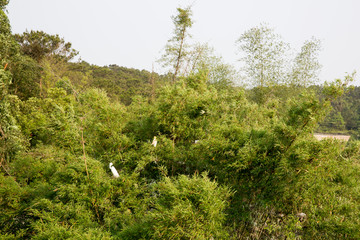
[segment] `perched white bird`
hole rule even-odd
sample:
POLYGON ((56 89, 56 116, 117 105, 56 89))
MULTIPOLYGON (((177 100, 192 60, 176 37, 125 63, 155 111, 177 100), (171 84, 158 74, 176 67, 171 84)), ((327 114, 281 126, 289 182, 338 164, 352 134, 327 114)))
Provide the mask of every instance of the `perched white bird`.
POLYGON ((194 142, 195 144, 199 142, 199 140, 195 140, 194 142))
POLYGON ((113 174, 116 179, 117 177, 118 179, 119 175, 117 171, 113 165, 113 163, 111 163, 110 162, 109 167, 113 174))
POLYGON ((302 213, 299 213, 296 215, 299 219, 300 222, 304 222, 302 221, 306 220, 307 216, 306 214, 301 212, 302 213))
POLYGON ((200 115, 202 115, 206 113, 204 110, 201 110, 200 113, 200 115))
POLYGON ((155 148, 157 145, 157 140, 155 135, 154 138, 152 142, 152 144, 155 148))

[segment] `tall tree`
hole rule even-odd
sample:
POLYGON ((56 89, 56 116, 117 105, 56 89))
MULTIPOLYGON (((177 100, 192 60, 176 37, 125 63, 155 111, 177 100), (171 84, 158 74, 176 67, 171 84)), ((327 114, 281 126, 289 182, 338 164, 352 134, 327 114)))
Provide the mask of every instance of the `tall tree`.
POLYGON ((274 32, 274 30, 263 24, 262 25, 252 28, 241 35, 237 42, 239 45, 239 49, 243 55, 240 60, 243 62, 242 73, 249 85, 254 87, 251 92, 252 98, 259 103, 264 103, 274 96, 285 98, 291 96, 298 95, 303 87, 307 87, 318 82, 318 76, 321 66, 318 60, 318 56, 321 49, 319 40, 313 38, 305 42, 300 51, 294 58, 290 58, 290 45, 282 40, 280 36, 274 32))
POLYGON ((207 43, 203 44, 197 43, 191 47, 191 51, 189 53, 186 58, 186 64, 185 73, 196 73, 202 71, 207 72, 208 83, 214 84, 218 87, 230 86, 238 82, 239 78, 238 73, 232 65, 225 63, 222 57, 216 54, 214 48, 209 46, 207 43))
POLYGON ((8 171, 6 165, 8 161, 22 146, 21 134, 13 115, 13 109, 16 108, 16 99, 9 95, 8 90, 13 78, 9 65, 11 65, 13 57, 18 55, 18 49, 16 43, 12 37, 11 33, 11 29, 8 18, 2 9, 7 5, 7 1, 1 1, 0 4, 1 9, 0 10, 0 165, 1 171, 3 170, 8 171))
POLYGON ((285 60, 284 55, 288 47, 286 43, 282 41, 279 35, 275 34, 273 29, 262 23, 260 26, 252 28, 241 35, 237 42, 239 44, 239 48, 244 54, 240 60, 244 63, 243 71, 245 74, 249 82, 254 86, 267 87, 283 82, 284 72, 285 72, 284 65, 285 60))
POLYGON ((318 56, 321 49, 321 43, 319 39, 312 38, 312 39, 305 41, 304 45, 302 46, 301 50, 295 58, 290 75, 290 84, 305 87, 307 87, 318 82, 318 75, 321 68, 321 64, 319 63, 318 56))
MULTIPOLYGON (((51 35, 41 31, 33 31, 27 31, 22 34, 14 34, 15 38, 20 45, 21 52, 29 58, 36 62, 43 69, 41 77, 38 77, 39 83, 39 91, 41 96, 45 96, 47 91, 46 90, 54 86, 56 81, 60 80, 63 74, 66 70, 68 61, 74 58, 79 53, 72 48, 72 44, 66 41, 58 35, 51 35)), ((25 68, 34 68, 33 64, 27 64, 22 67, 25 68)))
POLYGON ((33 30, 29 32, 27 31, 22 34, 15 34, 15 38, 20 43, 21 49, 24 54, 28 55, 34 59, 39 62, 44 58, 50 56, 63 60, 67 61, 73 59, 78 53, 76 50, 72 49, 72 44, 69 42, 65 42, 65 40, 57 35, 51 35, 46 33, 42 31, 33 31, 33 30))
POLYGON ((6 64, 6 61, 12 56, 16 55, 18 52, 18 47, 11 34, 11 28, 8 17, 2 9, 0 9, 0 56, 0 60, 2 64, 6 64))
POLYGON ((165 47, 165 52, 160 61, 163 62, 163 66, 166 67, 171 66, 173 73, 172 81, 174 82, 180 71, 185 60, 185 57, 188 53, 186 41, 190 36, 189 31, 189 27, 190 29, 193 23, 191 18, 192 14, 192 11, 190 7, 185 8, 177 8, 178 15, 172 17, 173 22, 175 27, 174 32, 174 36, 170 39, 165 47))

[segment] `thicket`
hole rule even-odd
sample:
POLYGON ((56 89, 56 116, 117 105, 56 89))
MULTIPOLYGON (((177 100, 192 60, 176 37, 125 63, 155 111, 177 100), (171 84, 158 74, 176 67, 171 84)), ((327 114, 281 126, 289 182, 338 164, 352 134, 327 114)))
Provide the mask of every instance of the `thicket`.
MULTIPOLYGON (((99 67, 84 63, 71 63, 57 47, 39 58, 27 55, 18 36, 12 36, 6 15, 1 10, 0 54, 1 58, 0 81, 0 234, 2 239, 358 239, 360 222, 359 159, 359 141, 353 140, 347 144, 333 140, 317 141, 312 134, 346 89, 341 81, 322 86, 320 98, 318 88, 291 86, 261 86, 250 91, 243 88, 211 81, 208 69, 199 68, 186 76, 179 76, 173 84, 165 84, 175 79, 173 75, 163 76, 143 71, 125 69, 117 66, 99 67), (112 162, 120 174, 114 179, 108 164, 112 162), (151 143, 155 135, 157 139, 156 148, 151 143), (163 86, 155 85, 163 81, 163 86)), ((61 43, 58 47, 70 46, 57 36, 50 37, 44 33, 35 33, 38 38, 61 43)), ((75 53, 70 47, 67 51, 75 53)))

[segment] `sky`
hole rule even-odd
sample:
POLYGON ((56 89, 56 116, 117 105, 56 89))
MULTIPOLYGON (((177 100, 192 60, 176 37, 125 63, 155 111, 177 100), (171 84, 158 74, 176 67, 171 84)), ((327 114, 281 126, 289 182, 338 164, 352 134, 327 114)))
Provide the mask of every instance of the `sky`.
POLYGON ((171 38, 174 27, 171 19, 177 12, 175 8, 192 6, 194 24, 190 31, 194 41, 208 44, 213 47, 217 53, 223 57, 225 62, 240 67, 238 47, 235 42, 245 31, 262 23, 266 23, 298 52, 303 43, 313 37, 322 41, 322 49, 319 58, 323 67, 320 75, 321 81, 331 81, 338 78, 343 78, 347 73, 358 72, 354 84, 360 85, 360 0, 354 0, 205 0, 101 0, 10 0, 7 10, 13 33, 21 33, 27 30, 41 30, 51 34, 57 34, 73 44, 73 48, 80 52, 81 59, 87 62, 101 66, 115 64, 131 68, 151 70, 153 65, 156 72, 163 71, 155 60, 159 59, 166 43, 171 38))

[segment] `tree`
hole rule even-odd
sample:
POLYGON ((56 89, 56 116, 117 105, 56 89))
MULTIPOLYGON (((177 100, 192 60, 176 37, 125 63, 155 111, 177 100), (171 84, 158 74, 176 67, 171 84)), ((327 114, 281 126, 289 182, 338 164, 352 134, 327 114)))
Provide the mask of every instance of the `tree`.
MULTIPOLYGON (((56 82, 62 78, 62 76, 66 70, 68 61, 74 58, 78 53, 76 50, 72 49, 72 44, 59 37, 59 35, 51 35, 41 31, 27 31, 22 34, 14 34, 16 40, 20 45, 21 53, 36 62, 38 66, 42 68, 42 77, 38 76, 35 81, 39 89, 40 96, 46 95, 48 89, 54 86, 56 82)), ((35 69, 36 68, 31 61, 27 61, 18 68, 35 69)), ((23 82, 24 80, 20 78, 17 82, 23 82)), ((33 83, 33 77, 30 77, 31 81, 26 80, 33 83)), ((33 75, 28 70, 27 75, 33 75)))
POLYGON ((32 97, 38 97, 40 93, 41 74, 42 68, 38 65, 36 61, 32 59, 28 56, 21 55, 19 54, 11 60, 10 65, 9 63, 9 68, 13 75, 12 82, 9 86, 9 93, 16 95, 22 100, 28 99, 32 97))
POLYGON ((0 68, 0 166, 1 170, 5 170, 8 175, 7 165, 12 158, 21 150, 23 150, 26 143, 15 117, 15 114, 19 114, 19 109, 18 98, 15 96, 11 96, 8 92, 8 87, 11 81, 11 73, 0 68))
POLYGON ((207 72, 208 82, 216 86, 221 88, 231 86, 239 81, 239 76, 237 72, 232 65, 225 63, 222 57, 216 54, 214 48, 209 46, 208 44, 203 44, 197 43, 191 47, 191 49, 186 57, 185 70, 186 75, 201 72, 207 72))
POLYGON ((26 99, 30 97, 37 96, 39 91, 39 86, 38 82, 40 78, 40 68, 34 60, 27 56, 22 55, 20 51, 20 47, 11 33, 11 27, 8 19, 5 13, 0 9, 0 60, 1 68, 5 70, 9 70, 11 74, 11 81, 8 85, 8 93, 17 95, 21 99, 26 99))
MULTIPOLYGON (((4 170, 6 164, 17 152, 23 148, 24 144, 24 140, 21 133, 14 116, 14 111, 17 115, 17 108, 18 106, 16 97, 9 94, 9 87, 12 83, 13 79, 12 68, 14 58, 18 57, 19 49, 11 34, 11 29, 8 18, 1 8, 0 11, 0 165, 4 170)), ((2 1, 0 6, 3 7, 7 4, 7 1, 2 1)))
POLYGON ((2 9, 0 9, 0 33, 1 35, 5 34, 9 34, 11 31, 11 26, 10 26, 8 18, 2 9))
POLYGON ((164 63, 163 65, 164 67, 171 66, 173 73, 172 80, 174 84, 177 76, 180 72, 182 67, 185 60, 185 57, 188 53, 186 41, 188 37, 190 37, 188 30, 192 26, 193 22, 191 18, 192 14, 191 7, 185 8, 177 8, 178 15, 172 17, 173 22, 175 27, 174 32, 174 36, 170 39, 165 47, 165 52, 160 61, 164 63))
POLYGON ((284 76, 285 68, 284 66, 285 60, 284 56, 288 47, 286 43, 282 41, 279 35, 275 34, 273 29, 262 23, 260 26, 252 28, 241 35, 237 42, 239 44, 239 48, 244 54, 240 60, 245 64, 242 69, 252 86, 269 87, 284 82, 284 76))
POLYGON ((16 55, 20 52, 19 51, 18 47, 11 34, 11 28, 8 17, 6 15, 3 10, 0 9, 0 61, 3 66, 4 67, 6 63, 9 63, 9 59, 15 55, 16 55))
POLYGON ((35 31, 31 30, 30 32, 27 31, 22 34, 15 34, 15 38, 19 43, 21 47, 21 51, 25 54, 30 56, 38 62, 40 62, 43 58, 51 56, 56 58, 59 60, 63 60, 68 61, 74 58, 78 53, 76 50, 72 49, 72 44, 69 42, 65 42, 65 40, 57 35, 51 35, 46 33, 42 31, 35 31))
POLYGON ((0 9, 4 10, 8 4, 9 2, 9 0, 0 0, 0 9))
POLYGON ((243 64, 241 71, 250 85, 254 87, 251 92, 255 100, 259 103, 263 103, 269 100, 269 98, 276 96, 285 99, 295 95, 299 95, 301 88, 309 86, 318 82, 318 76, 321 66, 318 60, 319 51, 321 49, 319 40, 313 38, 305 42, 300 51, 294 58, 290 58, 289 50, 291 50, 289 44, 284 42, 279 35, 275 33, 273 29, 262 23, 260 26, 252 28, 241 35, 237 42, 242 55, 241 60, 243 64))
POLYGON ((319 63, 318 56, 321 49, 321 43, 319 39, 312 38, 311 40, 307 40, 302 47, 300 53, 295 57, 290 76, 289 83, 295 86, 307 87, 318 82, 318 75, 321 68, 321 64, 319 63))

